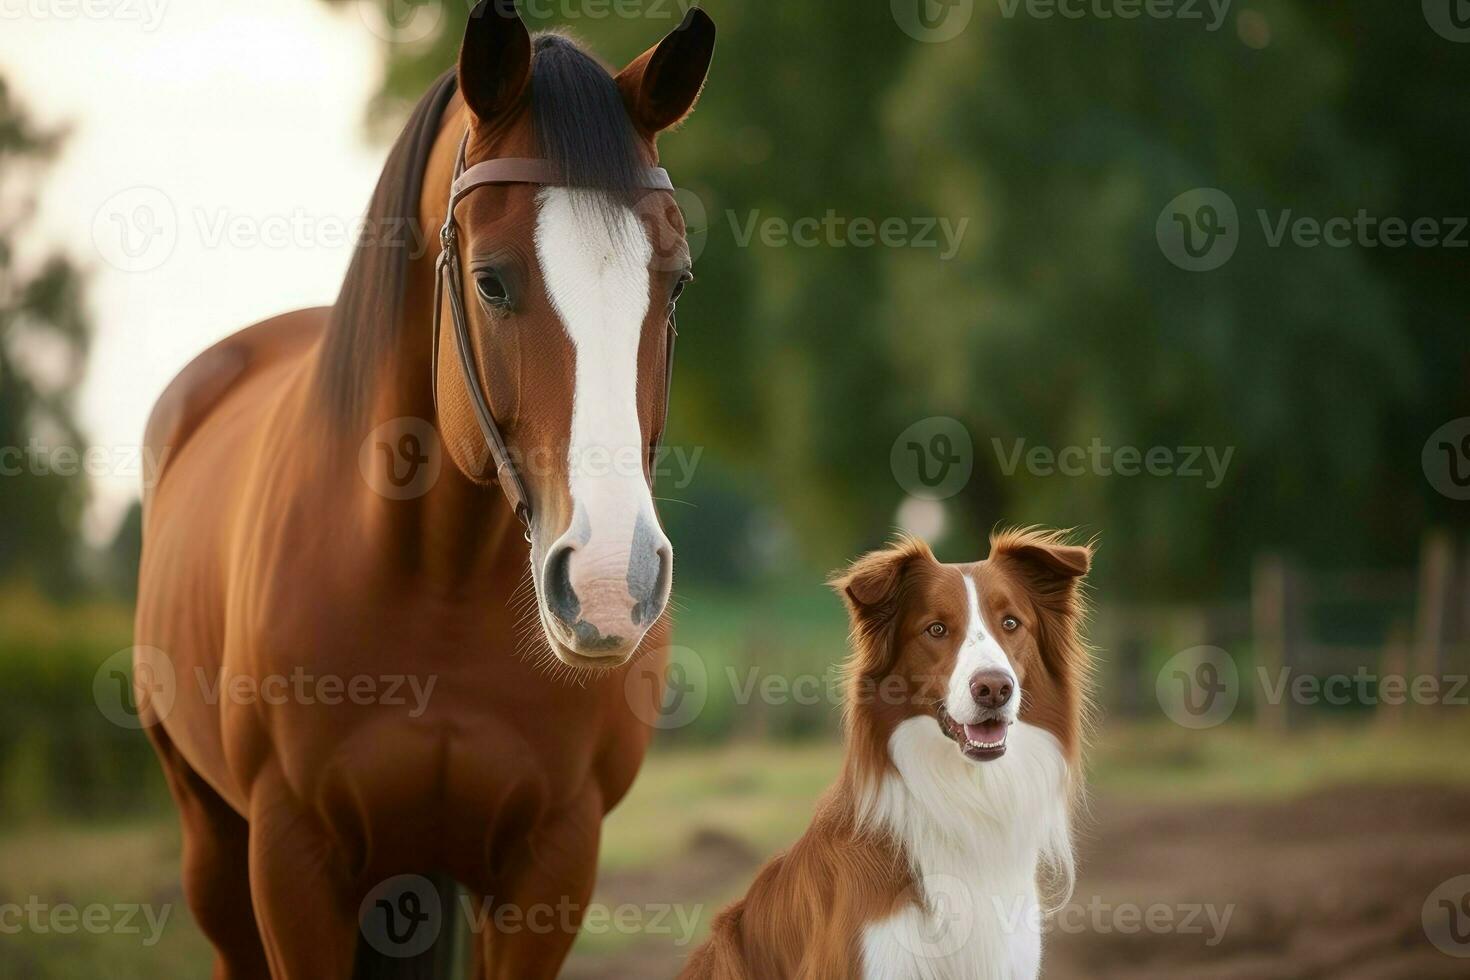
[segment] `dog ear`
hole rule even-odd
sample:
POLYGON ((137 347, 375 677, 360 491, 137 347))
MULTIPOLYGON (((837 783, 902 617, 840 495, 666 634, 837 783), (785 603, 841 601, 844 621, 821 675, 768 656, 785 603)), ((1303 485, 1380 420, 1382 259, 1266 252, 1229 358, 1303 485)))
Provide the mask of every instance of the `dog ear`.
POLYGON ((1094 549, 1091 543, 1076 545, 1065 540, 1068 532, 1024 528, 992 534, 990 558, 1006 564, 1017 572, 1036 598, 1045 603, 1070 600, 1090 569, 1094 549))
POLYGON ((848 609, 854 635, 860 643, 866 643, 883 633, 892 624, 900 605, 905 577, 917 562, 934 560, 929 547, 918 538, 904 537, 889 547, 868 553, 855 561, 845 570, 830 577, 829 584, 843 599, 848 609))

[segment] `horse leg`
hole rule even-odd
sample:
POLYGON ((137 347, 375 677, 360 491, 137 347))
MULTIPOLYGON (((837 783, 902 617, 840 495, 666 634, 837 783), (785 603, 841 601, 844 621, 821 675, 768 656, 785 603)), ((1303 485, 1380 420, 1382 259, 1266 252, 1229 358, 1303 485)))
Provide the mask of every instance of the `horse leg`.
POLYGON ((542 824, 529 834, 515 861, 496 877, 501 886, 490 905, 488 919, 480 935, 480 954, 475 975, 490 980, 531 980, 555 978, 577 935, 594 887, 603 807, 596 794, 591 794, 550 823, 542 824))
POLYGON ((213 974, 215 980, 256 980, 270 976, 250 899, 247 822, 190 767, 159 724, 154 724, 147 729, 160 759, 181 819, 183 846, 182 881, 185 898, 199 926, 217 951, 213 974))
POLYGON ((250 872, 251 894, 273 980, 349 980, 353 973, 358 927, 350 886, 330 836, 310 812, 286 790, 279 780, 266 779, 257 784, 250 810, 250 872))

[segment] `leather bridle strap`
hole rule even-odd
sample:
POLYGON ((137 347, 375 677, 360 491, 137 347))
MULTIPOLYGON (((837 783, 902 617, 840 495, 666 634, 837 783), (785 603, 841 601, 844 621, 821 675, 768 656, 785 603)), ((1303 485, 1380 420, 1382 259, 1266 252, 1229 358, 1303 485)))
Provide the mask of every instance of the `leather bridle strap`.
MULTIPOLYGON (((437 373, 442 310, 447 295, 458 353, 476 420, 495 466, 494 480, 500 483, 510 505, 529 533, 533 514, 529 495, 495 420, 473 352, 461 288, 462 280, 454 210, 460 199, 483 185, 517 183, 563 185, 563 174, 552 162, 540 159, 506 158, 487 160, 465 168, 465 153, 469 134, 467 130, 458 148, 445 221, 441 229, 441 252, 437 262, 439 282, 435 297, 433 324, 433 370, 437 373)), ((677 332, 672 311, 668 322, 663 414, 649 446, 649 475, 652 482, 657 453, 666 423, 672 382, 674 343, 677 332)), ((642 171, 640 184, 647 189, 673 191, 673 186, 665 169, 650 166, 642 171)), ((437 402, 437 380, 434 385, 437 402)))

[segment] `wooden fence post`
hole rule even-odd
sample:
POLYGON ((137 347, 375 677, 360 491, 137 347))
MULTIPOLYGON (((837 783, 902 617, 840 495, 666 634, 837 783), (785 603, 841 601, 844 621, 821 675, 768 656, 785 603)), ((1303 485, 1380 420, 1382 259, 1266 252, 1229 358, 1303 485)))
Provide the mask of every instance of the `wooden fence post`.
POLYGON ((1374 708, 1375 721, 1387 727, 1396 726, 1402 722, 1409 694, 1406 690, 1402 700, 1391 704, 1382 700, 1384 678, 1391 677, 1409 678, 1410 645, 1408 625, 1399 621, 1391 627, 1387 635, 1379 667, 1379 699, 1374 708))
MULTIPOLYGON (((1256 674, 1268 678, 1275 689, 1280 671, 1291 667, 1289 646, 1288 572, 1284 558, 1275 554, 1264 554, 1255 559, 1252 577, 1252 627, 1256 674)), ((1265 730, 1279 732, 1286 730, 1290 723, 1289 696, 1290 678, 1282 688, 1282 698, 1275 704, 1268 702, 1266 686, 1253 684, 1253 679, 1242 676, 1241 684, 1252 687, 1256 724, 1265 730)))
POLYGON ((1413 667, 1415 675, 1441 677, 1445 672, 1445 651, 1446 625, 1454 584, 1454 569, 1453 546, 1449 535, 1441 529, 1433 529, 1426 534, 1422 545, 1416 609, 1413 667))

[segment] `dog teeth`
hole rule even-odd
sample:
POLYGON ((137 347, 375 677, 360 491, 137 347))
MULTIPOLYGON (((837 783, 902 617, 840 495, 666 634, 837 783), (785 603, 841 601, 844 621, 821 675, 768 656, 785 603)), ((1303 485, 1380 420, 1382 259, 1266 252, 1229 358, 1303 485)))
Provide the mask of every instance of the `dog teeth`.
POLYGON ((971 748, 988 749, 998 748, 1004 745, 1006 741, 1005 736, 1000 739, 992 742, 983 742, 967 741, 967 746, 971 748))

